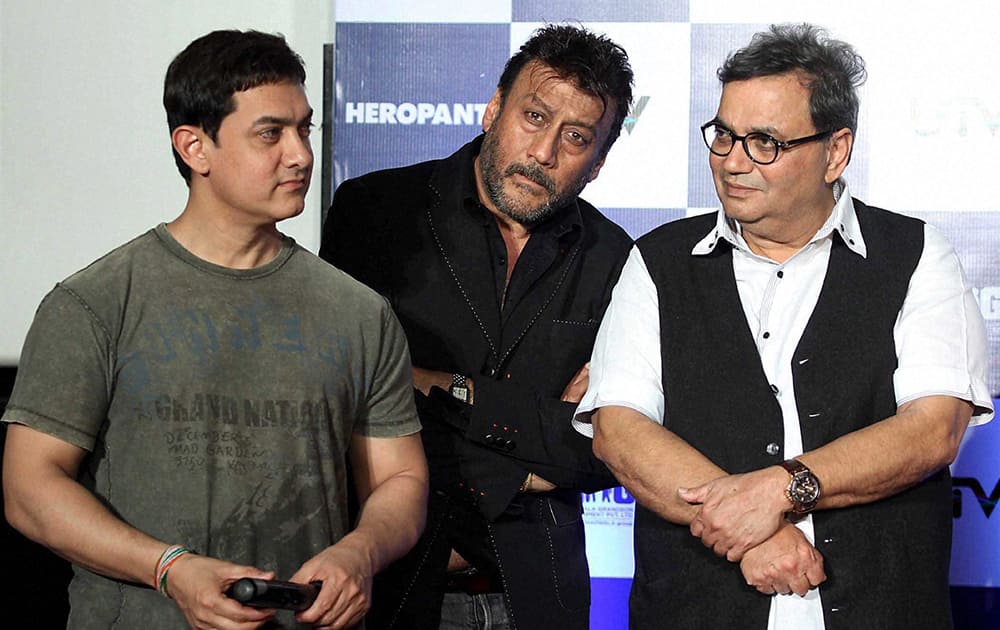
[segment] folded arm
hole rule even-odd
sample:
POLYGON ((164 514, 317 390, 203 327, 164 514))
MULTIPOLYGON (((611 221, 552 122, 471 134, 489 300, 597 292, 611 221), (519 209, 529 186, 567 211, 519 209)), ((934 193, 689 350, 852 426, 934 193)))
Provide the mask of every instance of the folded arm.
MULTIPOLYGON (((951 463, 957 455, 959 445, 972 414, 973 406, 968 402, 948 396, 929 396, 903 404, 894 416, 847 434, 819 448, 803 454, 798 459, 811 469, 821 482, 823 492, 816 509, 833 509, 874 502, 894 495, 914 485, 951 463)), ((692 526, 692 532, 718 553, 736 559, 756 544, 774 520, 782 517, 792 506, 783 492, 789 481, 789 474, 779 465, 757 471, 713 480, 680 494, 683 498, 701 506, 698 522, 692 526)))
MULTIPOLYGON (((585 364, 565 386, 559 398, 543 396, 529 387, 505 381, 469 377, 468 382, 471 393, 470 404, 462 406, 460 414, 450 414, 456 429, 469 441, 502 457, 517 460, 525 471, 533 473, 529 490, 542 491, 560 487, 589 492, 618 485, 604 464, 594 457, 589 441, 572 429, 571 420, 575 406, 586 389, 587 369, 585 364)), ((433 386, 446 391, 451 383, 451 374, 414 368, 414 386, 427 395, 433 386)))
MULTIPOLYGON (((594 451, 599 458, 606 462, 619 480, 643 506, 672 523, 691 526, 700 520, 700 507, 681 498, 680 489, 727 478, 725 471, 673 433, 635 410, 618 405, 599 408, 591 417, 594 433, 594 451)), ((783 519, 783 513, 766 526, 770 531, 749 548, 741 566, 747 583, 768 594, 794 592, 801 594, 825 580, 822 556, 805 538, 799 530, 783 519)))

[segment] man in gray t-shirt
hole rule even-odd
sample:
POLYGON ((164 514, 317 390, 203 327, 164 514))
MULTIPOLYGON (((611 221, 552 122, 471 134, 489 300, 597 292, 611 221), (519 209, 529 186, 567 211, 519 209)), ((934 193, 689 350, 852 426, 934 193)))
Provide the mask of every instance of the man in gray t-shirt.
POLYGON ((301 213, 313 163, 309 135, 312 112, 305 96, 302 62, 279 36, 219 30, 195 41, 175 59, 167 73, 164 96, 177 164, 191 191, 181 216, 121 246, 59 284, 42 301, 23 349, 18 376, 3 422, 10 423, 3 463, 7 517, 16 528, 73 562, 70 628, 176 628, 186 623, 199 628, 294 627, 297 622, 338 629, 358 623, 370 605, 371 576, 411 547, 423 526, 427 478, 413 396, 406 339, 384 299, 278 233, 276 222, 301 213), (295 615, 243 606, 223 594, 241 576, 324 583, 314 605, 295 615), (353 531, 347 517, 348 455, 362 510, 353 531))

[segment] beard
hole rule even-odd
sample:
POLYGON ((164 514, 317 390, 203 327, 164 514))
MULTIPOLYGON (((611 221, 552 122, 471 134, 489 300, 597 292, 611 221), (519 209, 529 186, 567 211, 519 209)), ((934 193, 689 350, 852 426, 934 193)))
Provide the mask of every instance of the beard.
POLYGON ((590 179, 585 176, 581 177, 575 184, 560 190, 554 180, 536 163, 523 163, 512 162, 504 169, 502 165, 505 160, 495 133, 488 131, 485 135, 479 155, 479 162, 482 182, 494 207, 506 216, 526 227, 531 228, 543 222, 553 215, 556 210, 574 201, 590 179), (513 175, 521 175, 542 186, 547 194, 547 198, 539 203, 534 204, 522 201, 507 193, 504 187, 505 179, 513 175))

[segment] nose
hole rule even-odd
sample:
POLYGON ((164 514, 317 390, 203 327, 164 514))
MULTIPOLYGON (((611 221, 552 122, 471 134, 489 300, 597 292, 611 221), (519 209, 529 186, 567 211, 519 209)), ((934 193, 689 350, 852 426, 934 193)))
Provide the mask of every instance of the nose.
POLYGON ((722 166, 724 170, 730 173, 745 173, 753 170, 755 163, 749 157, 742 143, 736 142, 729 154, 723 157, 718 157, 722 162, 722 166))
POLYGON ((538 164, 547 168, 555 167, 558 151, 558 146, 560 133, 558 129, 554 127, 550 127, 539 131, 533 135, 529 150, 529 156, 533 158, 538 164))
POLYGON ((290 130, 286 135, 284 146, 283 159, 284 165, 289 168, 300 169, 306 169, 312 166, 313 154, 310 141, 308 136, 299 135, 298 130, 290 130))

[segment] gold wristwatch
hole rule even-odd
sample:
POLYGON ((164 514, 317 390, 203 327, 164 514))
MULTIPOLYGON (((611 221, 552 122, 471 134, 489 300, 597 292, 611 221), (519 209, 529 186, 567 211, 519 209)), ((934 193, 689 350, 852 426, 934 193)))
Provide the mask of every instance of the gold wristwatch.
POLYGON ((815 508, 821 495, 821 485, 819 480, 810 469, 797 459, 789 459, 780 463, 791 476, 789 483, 785 490, 785 496, 792 504, 791 512, 795 514, 807 514, 815 508))

